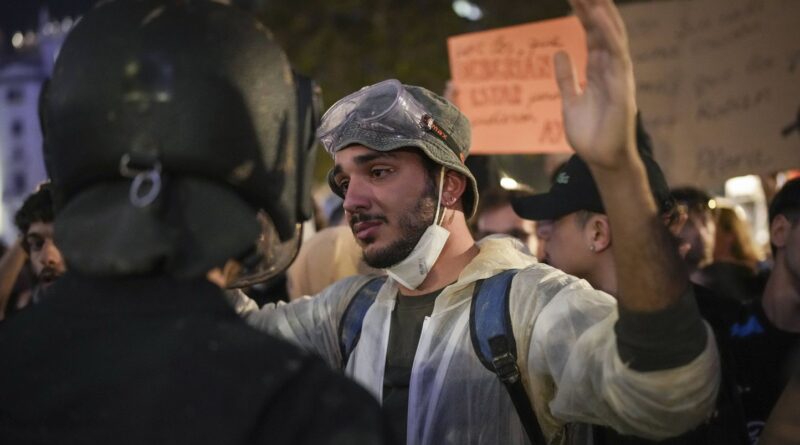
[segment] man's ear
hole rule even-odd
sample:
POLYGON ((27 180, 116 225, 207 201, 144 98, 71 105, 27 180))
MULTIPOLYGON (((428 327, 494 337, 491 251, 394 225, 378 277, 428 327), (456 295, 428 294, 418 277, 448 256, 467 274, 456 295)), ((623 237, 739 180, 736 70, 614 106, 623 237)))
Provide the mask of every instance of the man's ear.
POLYGON ((777 214, 770 225, 770 243, 779 249, 785 247, 789 233, 790 233, 792 226, 791 222, 782 214, 777 214))
POLYGON ((611 233, 609 221, 607 216, 602 214, 593 214, 589 219, 586 225, 588 232, 591 251, 599 253, 611 247, 611 233))
POLYGON ((468 179, 462 174, 452 170, 446 170, 444 178, 444 185, 442 191, 442 203, 444 206, 449 208, 454 206, 460 199, 466 190, 468 179))

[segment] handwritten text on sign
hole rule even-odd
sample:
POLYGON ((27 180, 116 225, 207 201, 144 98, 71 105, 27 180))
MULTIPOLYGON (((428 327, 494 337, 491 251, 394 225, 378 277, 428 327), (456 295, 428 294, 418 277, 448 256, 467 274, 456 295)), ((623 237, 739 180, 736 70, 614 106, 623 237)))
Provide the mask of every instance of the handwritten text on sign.
POLYGON ((671 185, 695 185, 703 187, 718 187, 725 179, 743 174, 766 173, 800 167, 800 133, 784 132, 796 120, 800 107, 800 40, 796 37, 800 23, 800 2, 792 0, 675 0, 631 4, 621 7, 621 13, 628 29, 637 85, 637 101, 645 123, 655 142, 654 152, 671 185))
POLYGON ((472 126, 472 154, 497 154, 571 151, 564 137, 560 96, 554 75, 553 56, 557 51, 564 50, 570 53, 582 83, 585 78, 583 73, 586 62, 585 35, 576 17, 569 17, 536 23, 456 36, 448 39, 451 73, 456 93, 455 102, 469 119, 472 126))

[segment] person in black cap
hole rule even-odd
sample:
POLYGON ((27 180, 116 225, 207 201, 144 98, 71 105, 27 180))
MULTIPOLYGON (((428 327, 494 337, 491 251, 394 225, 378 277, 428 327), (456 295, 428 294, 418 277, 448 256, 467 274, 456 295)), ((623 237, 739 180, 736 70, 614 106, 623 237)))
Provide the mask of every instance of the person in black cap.
POLYGON ((240 10, 211 1, 104 1, 84 16, 67 37, 41 100, 46 165, 52 180, 56 207, 55 236, 69 271, 49 288, 49 298, 0 326, 0 443, 75 444, 385 444, 384 425, 377 403, 366 391, 326 367, 322 361, 280 340, 253 330, 238 317, 220 289, 205 277, 233 259, 250 274, 281 273, 285 259, 271 260, 267 251, 282 244, 296 246, 298 221, 306 216, 307 185, 303 183, 313 126, 307 92, 310 85, 295 78, 283 52, 260 22, 240 10))
POLYGON ((689 430, 711 413, 718 386, 718 357, 712 336, 694 307, 684 302, 692 298, 679 256, 661 254, 669 240, 648 190, 644 167, 635 155, 635 113, 633 72, 623 24, 611 0, 574 0, 573 6, 590 39, 586 91, 580 91, 565 54, 556 57, 557 76, 564 101, 565 127, 573 147, 589 159, 592 170, 601 172, 601 193, 616 197, 607 210, 614 230, 627 235, 618 250, 628 262, 619 265, 620 301, 523 253, 519 241, 503 236, 475 242, 467 224, 479 201, 474 177, 463 163, 470 150, 470 123, 454 105, 428 90, 390 79, 364 88, 338 101, 324 115, 317 135, 335 162, 328 183, 343 198, 347 221, 369 265, 386 270, 385 282, 365 275, 341 280, 314 297, 245 314, 256 327, 281 335, 319 354, 379 396, 399 436, 408 444, 523 445, 532 442, 590 444, 587 425, 594 422, 622 432, 661 439, 689 430), (492 294, 503 308, 494 320, 505 320, 514 335, 479 337, 473 309, 480 310, 481 291, 508 277, 512 278, 492 294), (665 328, 677 341, 666 344, 651 336, 649 325, 672 323, 676 313, 685 321, 665 328), (488 347, 492 355, 477 356, 475 342, 488 347), (350 314, 361 314, 354 326, 350 314))
MULTIPOLYGON (((578 155, 573 155, 559 171, 549 192, 516 199, 512 205, 518 216, 537 221, 538 234, 545 239, 545 260, 551 265, 587 281, 593 286, 615 296, 619 293, 614 246, 617 239, 614 235, 596 183, 588 166, 578 155)), ((711 420, 695 430, 677 438, 669 439, 663 443, 676 445, 747 444, 747 439, 737 386, 735 382, 731 346, 727 340, 728 332, 739 315, 740 307, 734 302, 717 296, 706 289, 695 286, 693 290, 701 313, 714 330, 722 358, 723 379, 716 412, 711 420)), ((652 156, 651 141, 639 118, 637 122, 637 147, 646 170, 651 192, 662 221, 676 236, 686 219, 686 214, 675 204, 661 169, 652 156)), ((610 429, 595 428, 595 444, 646 444, 652 442, 639 438, 619 435, 610 429)), ((672 320, 663 320, 668 324, 679 324, 687 322, 686 315, 676 311, 672 320)), ((669 348, 668 343, 683 341, 664 334, 664 348, 669 348)), ((672 254, 678 251, 677 242, 665 247, 672 250, 672 254)), ((660 327, 654 324, 650 329, 657 331, 660 327)), ((694 305, 692 301, 683 302, 694 305)))
MULTIPOLYGON (((513 209, 520 217, 537 221, 537 235, 544 240, 546 245, 542 261, 573 275, 587 279, 594 287, 614 295, 618 293, 617 276, 615 272, 610 223, 604 207, 598 187, 586 162, 577 155, 573 155, 555 174, 553 183, 549 192, 515 199, 512 203, 513 209)), ((637 146, 648 177, 649 187, 661 217, 669 226, 679 222, 681 215, 674 203, 662 171, 652 156, 651 141, 641 123, 641 119, 637 117, 637 146)))

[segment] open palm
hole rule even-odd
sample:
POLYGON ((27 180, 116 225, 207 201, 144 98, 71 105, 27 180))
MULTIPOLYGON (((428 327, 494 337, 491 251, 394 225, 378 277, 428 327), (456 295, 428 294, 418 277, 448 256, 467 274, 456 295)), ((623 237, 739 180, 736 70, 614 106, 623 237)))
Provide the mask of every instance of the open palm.
POLYGON ((578 84, 571 61, 566 53, 558 53, 555 60, 556 74, 563 104, 564 126, 569 143, 584 160, 599 167, 613 168, 621 157, 631 154, 629 144, 635 141, 635 84, 625 28, 618 11, 611 0, 569 0, 576 15, 585 29, 588 49, 587 82, 582 91, 578 84))

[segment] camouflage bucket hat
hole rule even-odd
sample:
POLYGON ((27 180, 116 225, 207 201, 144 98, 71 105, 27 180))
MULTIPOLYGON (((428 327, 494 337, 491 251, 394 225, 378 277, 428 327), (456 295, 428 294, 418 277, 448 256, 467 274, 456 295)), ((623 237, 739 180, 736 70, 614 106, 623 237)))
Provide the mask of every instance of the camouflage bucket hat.
MULTIPOLYGON (((425 155, 436 163, 466 176, 471 185, 466 191, 463 199, 466 217, 471 217, 477 208, 478 198, 477 181, 464 163, 469 152, 471 132, 469 121, 455 106, 442 97, 422 87, 404 85, 393 78, 364 88, 338 101, 323 116, 317 135, 331 156, 341 149, 356 144, 378 151, 390 151, 402 148, 412 147, 420 149, 425 155)), ((332 190, 341 196, 337 186, 329 180, 332 190)))

